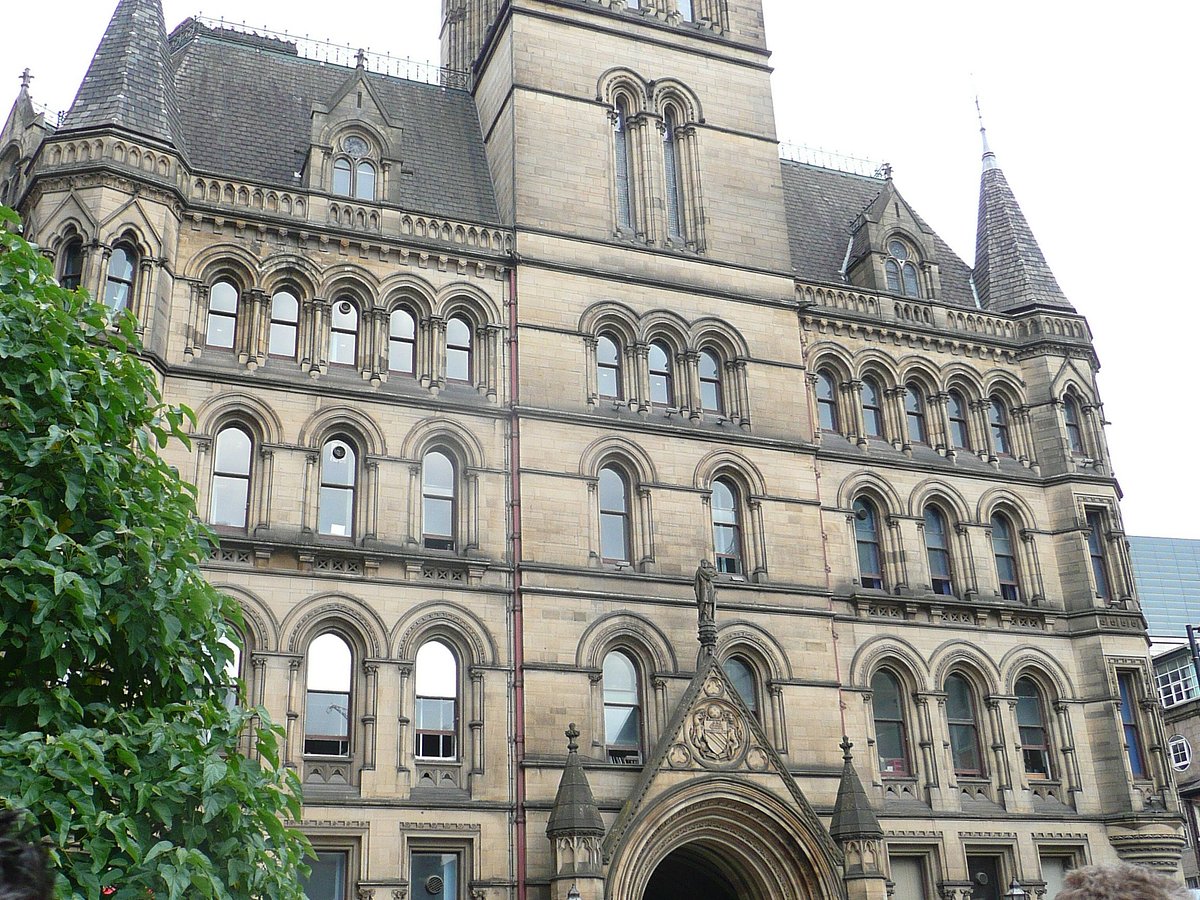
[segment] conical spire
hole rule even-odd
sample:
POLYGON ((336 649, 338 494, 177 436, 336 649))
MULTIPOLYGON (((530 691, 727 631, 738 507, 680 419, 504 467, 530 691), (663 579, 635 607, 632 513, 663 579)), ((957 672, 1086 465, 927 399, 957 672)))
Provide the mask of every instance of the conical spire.
POLYGON ((983 308, 999 312, 1010 312, 1033 306, 1052 306, 1074 311, 1058 284, 988 143, 986 130, 981 124, 983 147, 983 168, 980 192, 974 281, 979 301, 983 308))
POLYGON ((851 750, 853 745, 845 735, 841 744, 843 751, 844 765, 829 831, 831 836, 840 843, 850 840, 877 839, 883 837, 883 831, 875 814, 853 764, 851 750))
POLYGON ((565 733, 568 739, 568 755, 547 827, 547 834, 551 837, 570 835, 603 835, 604 827, 588 781, 579 759, 577 740, 580 734, 572 722, 565 733))
POLYGON ((163 13, 160 0, 120 0, 63 125, 65 130, 112 126, 183 149, 181 142, 182 129, 174 82, 174 70, 169 54, 163 13))

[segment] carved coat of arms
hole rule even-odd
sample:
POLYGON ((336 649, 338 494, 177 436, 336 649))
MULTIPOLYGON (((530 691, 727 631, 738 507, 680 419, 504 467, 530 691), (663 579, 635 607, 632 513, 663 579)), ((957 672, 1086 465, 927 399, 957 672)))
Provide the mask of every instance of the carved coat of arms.
POLYGON ((722 703, 712 702, 693 712, 691 718, 689 737, 690 741, 702 758, 715 762, 731 762, 737 758, 745 743, 744 726, 734 709, 722 703))

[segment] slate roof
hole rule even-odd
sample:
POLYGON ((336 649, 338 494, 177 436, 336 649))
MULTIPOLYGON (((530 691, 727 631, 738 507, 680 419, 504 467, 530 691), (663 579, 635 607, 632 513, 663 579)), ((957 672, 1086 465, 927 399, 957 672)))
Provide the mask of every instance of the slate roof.
POLYGON ((567 761, 563 771, 546 830, 550 837, 565 835, 604 835, 604 826, 587 778, 580 762, 576 740, 579 734, 572 722, 567 734, 569 740, 567 761))
POLYGON ((984 167, 981 180, 976 248, 976 286, 982 307, 999 312, 1009 312, 1032 306, 1050 306, 1075 311, 1059 286, 1006 179, 984 135, 984 167))
POLYGON ((829 830, 832 837, 838 842, 866 838, 882 838, 883 832, 854 766, 851 751, 853 744, 843 737, 844 764, 829 830))
MULTIPOLYGON (((883 178, 862 176, 782 159, 781 163, 792 266, 800 278, 824 283, 840 283, 844 280, 841 273, 856 218, 870 207, 884 189, 886 182, 883 178)), ((974 296, 970 287, 971 269, 938 235, 933 234, 942 287, 941 302, 975 309, 974 296)), ((862 248, 855 248, 853 255, 860 253, 862 248)))
POLYGON ((167 49, 164 19, 159 0, 120 0, 71 107, 63 121, 62 131, 103 126, 115 126, 145 137, 162 142, 186 153, 174 84, 174 70, 167 49))

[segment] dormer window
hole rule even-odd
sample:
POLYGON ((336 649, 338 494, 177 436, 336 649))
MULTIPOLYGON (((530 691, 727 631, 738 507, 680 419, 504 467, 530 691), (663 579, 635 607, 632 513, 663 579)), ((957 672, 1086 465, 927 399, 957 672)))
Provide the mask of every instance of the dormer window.
POLYGON ((884 263, 888 290, 893 293, 900 294, 906 297, 918 298, 920 296, 917 269, 912 259, 913 254, 902 241, 893 240, 888 243, 888 257, 884 263))
POLYGON ((373 162, 366 158, 370 152, 370 148, 364 139, 356 135, 351 135, 344 138, 341 143, 341 154, 335 159, 333 169, 332 192, 336 195, 350 197, 360 200, 375 201, 376 168, 373 162))

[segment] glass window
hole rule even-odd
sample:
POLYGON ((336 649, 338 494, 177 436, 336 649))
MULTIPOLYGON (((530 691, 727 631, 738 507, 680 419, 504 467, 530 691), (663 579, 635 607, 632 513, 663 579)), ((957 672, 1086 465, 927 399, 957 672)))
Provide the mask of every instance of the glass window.
POLYGON ((741 537, 739 499, 737 488, 726 479, 716 479, 712 486, 711 506, 716 565, 718 573, 739 575, 743 572, 741 544, 741 537))
POLYGON ((613 120, 614 126, 614 151, 616 176, 617 216, 618 227, 624 229, 632 229, 632 203, 630 169, 631 150, 629 144, 628 119, 628 107, 627 102, 624 97, 617 99, 613 120))
POLYGON ((1040 856, 1042 878, 1046 886, 1044 897, 1048 900, 1053 900, 1063 888, 1067 873, 1074 867, 1072 858, 1068 856, 1040 856))
POLYGON ((628 655, 621 651, 612 651, 605 657, 603 665, 603 693, 606 747, 609 763, 639 765, 641 760, 640 694, 636 667, 628 655))
POLYGON ((105 287, 104 304, 111 310, 122 310, 129 306, 132 293, 133 281, 137 258, 131 246, 121 244, 114 247, 111 254, 105 287))
POLYGON ((927 885, 924 860, 920 857, 912 856, 902 857, 890 857, 891 880, 894 885, 894 892, 889 895, 897 900, 924 900, 930 895, 927 885))
POLYGON ((947 394, 947 411, 950 429, 950 442, 953 449, 970 449, 969 430, 967 415, 968 405, 960 392, 952 390, 947 394))
POLYGON ((1016 694, 1017 698, 1016 715, 1025 774, 1035 779, 1048 779, 1053 777, 1045 717, 1045 706, 1040 690, 1031 678, 1023 677, 1016 683, 1016 694))
POLYGON ((331 330, 329 360, 332 364, 354 366, 357 362, 357 344, 359 316, 358 308, 353 302, 343 299, 334 303, 331 320, 331 330))
POLYGON ((881 393, 877 383, 873 379, 864 378, 861 385, 862 408, 866 437, 880 438, 884 437, 884 429, 881 393))
POLYGON ((630 521, 628 488, 625 478, 615 467, 607 466, 600 470, 599 481, 601 559, 614 562, 628 562, 630 558, 630 521))
POLYGON ((416 705, 416 756, 420 758, 457 759, 457 730, 458 664, 454 654, 446 644, 436 639, 422 645, 417 654, 415 681, 416 705))
POLYGON ((1124 740, 1131 771, 1134 777, 1142 779, 1148 778, 1142 744, 1136 706, 1139 697, 1131 672, 1122 672, 1117 675, 1120 699, 1120 709, 1124 740))
POLYGON ((1075 455, 1085 455, 1085 450, 1080 422, 1081 422, 1079 405, 1074 395, 1068 394, 1064 400, 1064 420, 1067 433, 1069 450, 1075 455))
POLYGON ((732 656, 723 662, 723 668, 747 708, 758 718, 758 709, 757 681, 753 669, 742 657, 732 656))
POLYGON ((981 752, 979 743, 974 694, 965 678, 953 673, 946 680, 946 708, 955 774, 961 776, 981 776, 983 772, 981 752))
POLYGON ((446 323, 446 376, 449 380, 467 382, 472 381, 472 329, 463 317, 453 316, 446 323))
POLYGON ((924 515, 924 533, 932 590, 935 594, 951 595, 953 592, 948 533, 946 518, 936 506, 927 506, 924 515))
POLYGON ((860 497, 853 505, 860 582, 864 588, 882 589, 884 585, 878 516, 875 505, 860 497))
POLYGON ((83 258, 82 239, 77 238, 68 242, 62 252, 62 266, 59 282, 61 287, 70 290, 78 289, 82 279, 83 258))
POLYGON ((680 169, 678 151, 676 114, 673 109, 668 108, 664 120, 664 155, 668 236, 677 240, 681 238, 683 217, 681 203, 683 193, 680 182, 680 169))
POLYGON ((699 352, 698 363, 701 400, 702 410, 709 412, 720 413, 723 409, 722 396, 721 369, 718 357, 706 349, 699 352))
POLYGON ((1012 449, 1009 424, 1008 407, 1002 399, 993 397, 989 404, 989 421, 993 442, 993 450, 998 455, 1012 455, 1012 449))
POLYGON ((880 771, 883 777, 907 777, 913 774, 910 764, 908 747, 904 697, 899 681, 891 672, 881 669, 873 677, 871 683, 872 695, 871 699, 877 751, 879 757, 880 771))
POLYGON ((245 430, 237 426, 229 426, 220 431, 215 441, 209 522, 214 525, 244 528, 247 524, 252 450, 252 439, 245 430))
POLYGON ((354 195, 357 200, 374 201, 375 195, 376 171, 374 165, 367 161, 360 161, 356 166, 355 191, 354 195))
POLYGON ((1087 510, 1086 515, 1086 522, 1088 530, 1088 548, 1091 566, 1095 584, 1096 596, 1106 600, 1111 599, 1111 592, 1104 546, 1104 523, 1103 514, 1097 510, 1087 510))
POLYGON ((1184 771, 1190 766, 1191 752, 1189 741, 1181 735, 1172 735, 1167 742, 1173 768, 1178 771, 1184 771))
POLYGON ((411 858, 411 882, 413 886, 409 894, 415 900, 459 900, 459 858, 457 854, 437 852, 413 852, 411 858))
POLYGON ((223 636, 219 641, 231 654, 230 658, 224 667, 225 703, 226 708, 232 709, 239 705, 239 680, 242 676, 241 665, 242 652, 239 644, 241 640, 231 628, 230 635, 239 642, 223 636))
POLYGON ((889 258, 885 262, 885 271, 888 290, 894 293, 900 293, 907 297, 915 298, 919 296, 918 276, 916 266, 910 258, 911 254, 908 249, 901 241, 894 240, 889 242, 888 249, 889 258))
POLYGON ((311 900, 347 900, 347 888, 348 853, 344 851, 316 850, 314 859, 306 860, 310 867, 310 873, 307 878, 300 876, 305 896, 311 900))
POLYGON ((993 552, 996 565, 1001 598, 1011 601, 1019 601, 1021 597, 1019 574, 1012 526, 1007 518, 1001 514, 996 514, 991 518, 992 541, 993 552))
POLYGON ((653 342, 649 349, 650 397, 652 403, 664 406, 674 406, 674 399, 673 380, 671 364, 671 352, 667 346, 659 342, 653 342))
POLYGON ((435 450, 424 455, 422 470, 423 514, 423 540, 425 548, 441 550, 453 550, 455 546, 455 522, 456 518, 455 501, 456 476, 454 464, 445 453, 435 450))
POLYGON ((620 345, 615 339, 607 335, 600 335, 597 340, 596 352, 597 356, 597 388, 599 397, 614 399, 621 399, 623 395, 621 355, 620 345))
POLYGON ((819 423, 821 430, 835 432, 839 431, 839 420, 837 398, 837 384, 833 376, 827 371, 819 371, 816 377, 816 389, 819 423))
POLYGON ((920 389, 913 385, 908 385, 905 389, 905 407, 908 435, 911 443, 928 443, 928 435, 926 425, 925 402, 923 395, 920 389))
POLYGON ((388 348, 389 370, 406 374, 413 374, 415 370, 416 324, 414 316, 405 308, 397 308, 390 314, 389 339, 388 348))
POLYGON ((320 488, 318 502, 318 532, 323 535, 348 536, 353 535, 353 518, 355 502, 356 470, 356 453, 352 446, 339 437, 326 442, 322 450, 320 488))
POLYGON ((227 281, 217 281, 210 289, 206 344, 210 347, 230 348, 234 347, 239 297, 237 289, 233 284, 227 281))
POLYGON ((682 18, 686 21, 692 21, 694 17, 692 0, 677 0, 677 7, 682 18))
POLYGON ((344 157, 340 157, 334 161, 332 192, 337 195, 350 197, 351 193, 352 167, 350 160, 344 157))
POLYGON ((1190 700, 1198 695, 1196 669, 1190 655, 1176 657, 1163 662, 1155 661, 1155 674, 1160 700, 1165 708, 1190 700))
POLYGON ((352 672, 352 653, 346 641, 336 634, 326 633, 314 639, 309 645, 307 657, 307 687, 305 712, 304 753, 314 755, 345 756, 349 754, 350 695, 352 672))
POLYGON ((269 355, 295 358, 297 345, 299 310, 298 299, 289 290, 280 290, 273 295, 271 304, 269 340, 269 355))

